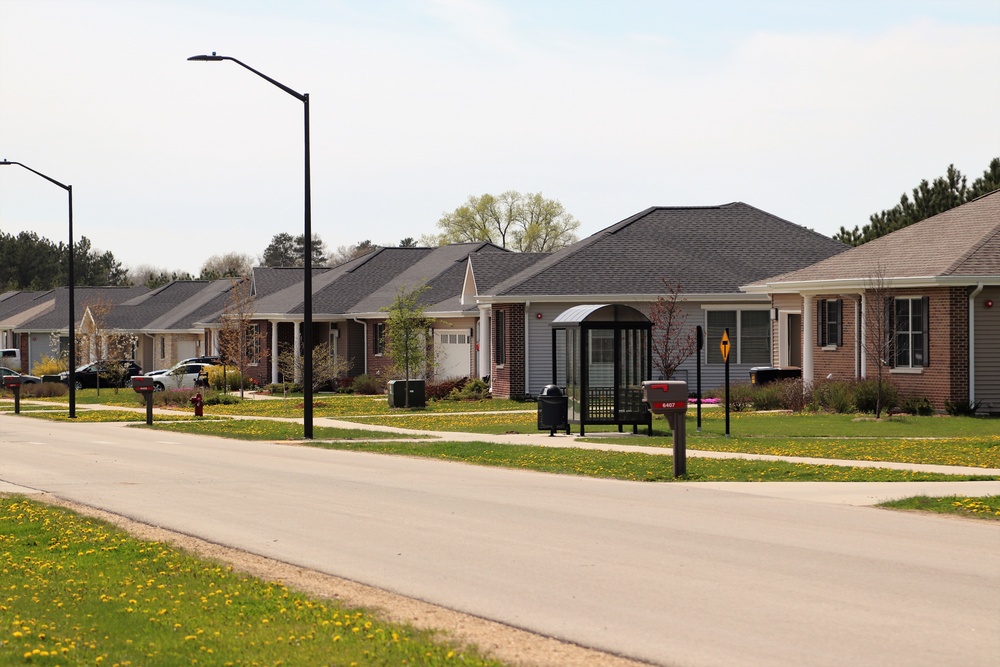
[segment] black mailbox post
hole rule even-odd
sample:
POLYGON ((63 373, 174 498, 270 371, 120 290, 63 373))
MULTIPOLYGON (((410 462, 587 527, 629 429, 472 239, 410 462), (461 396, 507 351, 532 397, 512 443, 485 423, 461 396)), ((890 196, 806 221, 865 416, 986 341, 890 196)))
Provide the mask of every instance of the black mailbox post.
POLYGON ((545 386, 538 398, 537 430, 550 430, 550 437, 554 436, 556 430, 566 429, 567 436, 571 432, 568 420, 568 398, 557 385, 551 384, 545 386))
POLYGON ((145 397, 146 413, 146 421, 147 425, 152 425, 153 421, 152 414, 152 400, 155 390, 155 386, 153 378, 142 376, 136 376, 132 378, 132 387, 135 392, 145 397))
POLYGON ((652 413, 665 415, 671 428, 673 441, 673 472, 675 478, 686 474, 686 413, 688 402, 688 384, 683 381, 645 381, 642 387, 642 401, 648 405, 652 413))
POLYGON ((10 375, 3 378, 3 383, 5 387, 13 391, 14 397, 15 414, 20 414, 20 388, 22 384, 23 378, 19 376, 10 375))

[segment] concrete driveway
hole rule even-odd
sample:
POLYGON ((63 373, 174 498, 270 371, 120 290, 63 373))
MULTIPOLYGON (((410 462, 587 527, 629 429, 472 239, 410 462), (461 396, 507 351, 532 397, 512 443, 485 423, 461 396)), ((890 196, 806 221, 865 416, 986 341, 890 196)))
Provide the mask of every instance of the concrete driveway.
MULTIPOLYGON (((485 468, 443 462, 139 431, 108 424, 61 424, 0 415, 0 478, 8 488, 34 489, 159 526, 336 575, 557 638, 662 665, 993 665, 1000 652, 1000 526, 994 523, 892 512, 845 503, 826 485, 787 483, 788 490, 690 483, 634 483, 485 468)), ((988 483, 974 483, 986 493, 1000 493, 1000 485, 988 483)), ((869 499, 883 492, 870 487, 855 494, 869 499)), ((897 484, 898 495, 910 495, 909 484, 897 484)))

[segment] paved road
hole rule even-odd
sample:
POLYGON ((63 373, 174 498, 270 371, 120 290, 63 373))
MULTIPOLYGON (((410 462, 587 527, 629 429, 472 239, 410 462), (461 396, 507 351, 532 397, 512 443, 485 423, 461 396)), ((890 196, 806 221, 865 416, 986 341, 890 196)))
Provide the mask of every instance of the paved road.
POLYGON ((347 578, 570 641, 665 665, 994 665, 1000 650, 1000 526, 990 523, 906 514, 825 501, 811 502, 722 485, 633 483, 557 476, 421 460, 158 433, 146 433, 106 424, 60 424, 0 415, 0 492, 20 485, 206 539, 347 578))

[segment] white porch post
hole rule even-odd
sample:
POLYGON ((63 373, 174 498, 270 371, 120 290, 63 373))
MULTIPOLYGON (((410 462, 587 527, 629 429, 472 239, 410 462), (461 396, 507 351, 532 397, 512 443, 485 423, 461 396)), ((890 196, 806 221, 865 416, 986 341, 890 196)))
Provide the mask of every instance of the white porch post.
POLYGON ((302 373, 300 368, 301 350, 301 330, 300 323, 296 322, 294 324, 294 353, 295 365, 294 382, 298 384, 302 382, 302 373))
POLYGON ((479 324, 479 332, 478 373, 481 378, 487 375, 492 375, 491 362, 491 307, 488 305, 480 305, 479 310, 480 315, 479 324))
POLYGON ((278 379, 278 356, 279 352, 278 347, 278 322, 273 320, 270 321, 271 329, 271 383, 277 383, 278 379))
POLYGON ((804 383, 807 384, 814 382, 814 347, 816 335, 814 330, 815 318, 813 307, 813 295, 803 294, 803 330, 802 353, 802 378, 804 383))

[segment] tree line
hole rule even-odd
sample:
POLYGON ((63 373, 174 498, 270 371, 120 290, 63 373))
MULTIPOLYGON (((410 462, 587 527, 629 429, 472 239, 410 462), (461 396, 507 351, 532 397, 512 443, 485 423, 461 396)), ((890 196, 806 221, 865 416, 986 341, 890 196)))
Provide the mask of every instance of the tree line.
MULTIPOLYGON (((57 244, 32 232, 21 232, 15 235, 0 231, 0 285, 3 291, 18 290, 45 290, 68 284, 68 245, 64 243, 57 244)), ((74 277, 76 284, 88 286, 117 286, 129 284, 127 271, 110 251, 103 252, 93 249, 89 238, 82 237, 74 245, 74 277)))
POLYGON ((855 226, 851 231, 842 226, 834 238, 852 246, 857 246, 970 201, 1000 188, 1000 158, 993 158, 982 176, 968 186, 966 177, 952 164, 948 167, 945 175, 929 183, 925 178, 912 192, 912 199, 904 192, 895 207, 870 215, 869 224, 862 227, 855 226))

